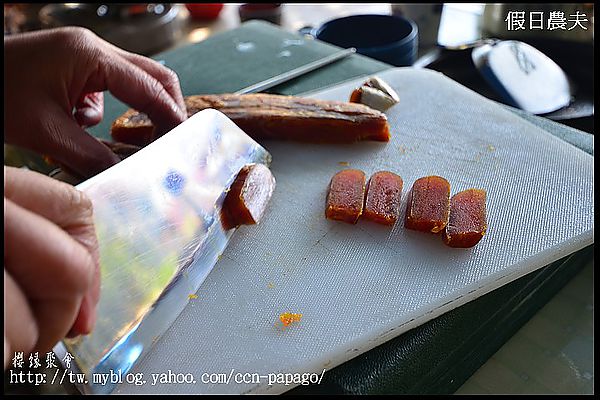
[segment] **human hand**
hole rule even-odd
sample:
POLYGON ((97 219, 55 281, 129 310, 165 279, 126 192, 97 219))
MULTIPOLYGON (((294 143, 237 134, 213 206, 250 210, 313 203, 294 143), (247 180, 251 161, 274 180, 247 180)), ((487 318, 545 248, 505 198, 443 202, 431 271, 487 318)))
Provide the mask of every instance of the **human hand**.
POLYGON ((177 75, 171 70, 148 58, 122 50, 103 40, 87 29, 72 27, 6 36, 4 42, 5 73, 4 124, 5 141, 49 156, 56 161, 83 176, 89 176, 99 172, 119 161, 118 157, 96 139, 87 133, 83 128, 97 124, 102 118, 103 110, 102 91, 108 90, 120 100, 132 107, 147 114, 156 126, 160 135, 188 118, 177 75))
POLYGON ((4 167, 4 234, 5 330, 4 335, 5 353, 5 368, 10 360, 10 354, 15 352, 48 351, 62 338, 91 332, 96 319, 96 308, 100 292, 99 251, 93 223, 92 203, 85 194, 67 184, 34 172, 10 167, 4 167))

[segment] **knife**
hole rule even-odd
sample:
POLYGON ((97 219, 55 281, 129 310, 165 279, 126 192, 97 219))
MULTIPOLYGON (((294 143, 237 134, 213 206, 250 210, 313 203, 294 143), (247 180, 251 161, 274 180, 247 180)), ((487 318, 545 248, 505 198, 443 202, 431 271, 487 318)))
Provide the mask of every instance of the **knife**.
POLYGON ((355 48, 352 47, 347 49, 337 52, 323 58, 283 73, 270 78, 234 92, 234 94, 239 94, 258 93, 278 85, 317 69, 344 58, 356 52, 355 48))
POLYGON ((100 250, 101 290, 95 329, 90 335, 64 340, 53 349, 59 359, 72 358, 69 371, 86 379, 74 383, 82 393, 105 394, 112 392, 117 384, 123 381, 135 363, 141 359, 170 326, 195 294, 223 252, 234 230, 224 230, 220 216, 227 190, 245 165, 256 163, 270 165, 271 155, 223 114, 213 109, 207 109, 192 116, 171 131, 121 162, 76 186, 91 199, 94 207, 94 220, 100 250))

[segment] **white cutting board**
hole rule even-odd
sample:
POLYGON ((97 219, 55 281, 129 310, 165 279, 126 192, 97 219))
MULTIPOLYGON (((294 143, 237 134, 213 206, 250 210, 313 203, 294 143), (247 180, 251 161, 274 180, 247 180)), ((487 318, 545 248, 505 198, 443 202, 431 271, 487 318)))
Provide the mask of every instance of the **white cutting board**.
MULTIPOLYGON (((278 142, 264 142, 273 155, 272 169, 278 185, 265 218, 259 226, 239 228, 210 276, 151 353, 131 371, 144 374, 146 385, 120 385, 116 393, 281 393, 295 386, 267 385, 268 373, 321 373, 421 324, 585 246, 593 243, 593 157, 566 143, 490 101, 434 71, 397 68, 378 74, 398 91, 402 101, 387 112, 393 139, 388 143, 359 143, 351 145, 314 145, 278 142), (348 167, 361 169, 368 175, 380 170, 391 170, 404 178, 403 205, 412 183, 421 176, 441 175, 451 183, 451 194, 473 187, 487 190, 488 233, 473 249, 446 248, 439 236, 405 230, 402 221, 392 228, 360 220, 356 226, 324 219, 325 198, 330 178, 338 171, 348 167), (169 372, 194 375, 195 383, 152 385, 152 375, 169 372), (303 313, 302 321, 283 329, 278 322, 279 314, 286 311, 303 313), (255 373, 264 377, 257 384, 235 384, 237 373, 255 373), (201 381, 211 377, 202 374, 223 374, 231 379, 229 384, 208 384, 201 381)), ((344 101, 364 78, 315 93, 311 97, 344 101)))

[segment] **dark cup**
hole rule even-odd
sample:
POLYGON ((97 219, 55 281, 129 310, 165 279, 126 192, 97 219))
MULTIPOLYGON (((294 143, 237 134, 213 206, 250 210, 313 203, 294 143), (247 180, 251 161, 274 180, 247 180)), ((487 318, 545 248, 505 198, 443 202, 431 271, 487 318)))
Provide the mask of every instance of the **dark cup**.
POLYGON ((243 22, 255 19, 267 21, 279 25, 281 24, 281 3, 246 3, 239 6, 238 12, 239 10, 240 21, 243 22))
POLYGON ((311 31, 311 35, 318 39, 343 48, 355 47, 359 53, 396 66, 409 66, 416 62, 418 46, 418 32, 416 24, 412 21, 401 16, 385 15, 374 15, 356 15, 335 19, 325 23, 315 30, 311 31))

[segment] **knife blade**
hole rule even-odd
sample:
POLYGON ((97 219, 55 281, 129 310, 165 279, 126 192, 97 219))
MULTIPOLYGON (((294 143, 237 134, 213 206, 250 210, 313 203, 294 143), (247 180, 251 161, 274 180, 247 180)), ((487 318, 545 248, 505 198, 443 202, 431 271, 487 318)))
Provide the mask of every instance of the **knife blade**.
POLYGON ((255 163, 270 164, 271 155, 223 114, 209 108, 194 115, 168 133, 126 159, 76 187, 91 198, 94 208, 94 221, 100 249, 101 291, 95 328, 90 335, 64 340, 53 349, 62 361, 68 352, 73 358, 70 367, 71 372, 85 374, 88 383, 76 385, 82 393, 99 394, 111 393, 117 383, 104 378, 114 373, 124 377, 170 326, 194 295, 219 258, 234 230, 225 231, 221 223, 220 214, 227 189, 244 165, 255 163))
POLYGON ((258 93, 293 79, 339 60, 347 57, 352 54, 356 53, 356 49, 352 47, 335 53, 302 66, 267 79, 234 92, 234 94, 239 94, 258 93))

